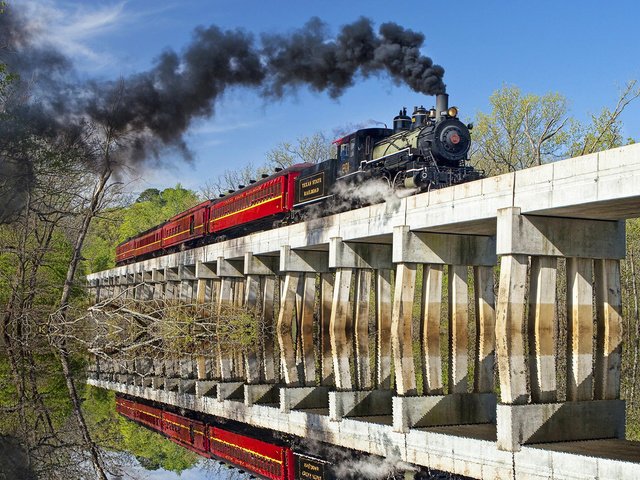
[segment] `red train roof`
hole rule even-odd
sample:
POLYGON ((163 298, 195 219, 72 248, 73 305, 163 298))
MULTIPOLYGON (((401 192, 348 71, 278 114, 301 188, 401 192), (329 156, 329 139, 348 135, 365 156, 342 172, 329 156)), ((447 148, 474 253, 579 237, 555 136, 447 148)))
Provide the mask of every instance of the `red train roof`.
POLYGON ((232 199, 258 187, 263 184, 292 172, 298 172, 314 165, 314 164, 305 162, 303 163, 295 164, 258 181, 234 192, 226 195, 224 197, 212 200, 212 205, 232 199))

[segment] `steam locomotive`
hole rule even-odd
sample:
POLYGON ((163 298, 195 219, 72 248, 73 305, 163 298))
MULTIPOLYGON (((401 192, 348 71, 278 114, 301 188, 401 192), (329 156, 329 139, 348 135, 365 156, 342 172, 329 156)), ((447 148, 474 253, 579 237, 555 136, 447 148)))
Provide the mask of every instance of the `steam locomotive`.
POLYGON ((337 146, 337 158, 325 161, 303 170, 297 183, 295 209, 299 209, 308 202, 322 201, 336 194, 335 184, 358 184, 373 179, 384 179, 392 189, 411 188, 419 192, 453 185, 481 178, 482 174, 467 164, 467 155, 471 146, 470 125, 464 125, 458 118, 457 107, 448 108, 448 94, 441 94, 436 97, 436 107, 427 111, 424 107, 415 107, 411 118, 404 109, 393 119, 393 129, 377 128, 361 129, 334 142, 337 146))
MULTIPOLYGON (((222 195, 218 199, 206 201, 173 217, 165 222, 119 244, 116 248, 116 261, 118 265, 230 238, 288 223, 303 220, 310 209, 327 214, 336 212, 332 205, 346 203, 336 201, 341 192, 370 181, 384 181, 390 189, 409 188, 416 193, 449 186, 482 178, 482 173, 468 165, 467 157, 471 144, 470 125, 464 125, 458 118, 457 107, 449 107, 447 93, 436 96, 436 107, 427 110, 423 107, 415 108, 411 117, 403 110, 394 118, 393 129, 381 128, 362 129, 336 140, 337 157, 317 164, 301 163, 285 169, 277 169, 275 173, 222 195)), ((353 209, 363 204, 345 202, 353 209)))

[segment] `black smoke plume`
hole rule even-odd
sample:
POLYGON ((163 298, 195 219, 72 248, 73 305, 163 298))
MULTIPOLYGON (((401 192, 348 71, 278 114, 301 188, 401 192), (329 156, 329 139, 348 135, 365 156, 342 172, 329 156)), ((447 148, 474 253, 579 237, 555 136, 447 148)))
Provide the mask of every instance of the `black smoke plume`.
POLYGON ((434 64, 430 58, 420 54, 420 48, 425 40, 423 35, 392 23, 385 23, 380 26, 379 34, 375 33, 370 19, 363 18, 343 27, 335 40, 329 40, 326 25, 317 18, 313 18, 300 30, 290 35, 263 35, 262 40, 269 82, 267 88, 277 96, 282 96, 288 87, 306 85, 317 91, 328 91, 332 97, 340 96, 346 88, 352 86, 359 74, 365 77, 379 73, 387 73, 398 83, 404 82, 416 92, 432 95, 446 92, 443 81, 444 69, 434 64))
MULTIPOLYGON (((117 151, 111 152, 123 163, 131 164, 147 160, 158 160, 163 149, 177 149, 188 160, 190 153, 183 136, 195 119, 213 116, 217 98, 230 87, 258 88, 268 98, 278 98, 302 86, 337 97, 360 78, 386 73, 397 83, 405 82, 414 91, 425 94, 444 93, 443 69, 419 52, 425 36, 391 23, 382 24, 377 34, 370 20, 363 18, 342 28, 335 39, 330 38, 327 27, 320 19, 313 18, 302 28, 287 35, 263 34, 259 42, 243 30, 223 30, 215 26, 195 28, 191 43, 180 53, 168 49, 158 56, 151 70, 115 81, 76 81, 70 60, 52 46, 42 45, 19 10, 9 5, 0 16, 0 61, 22 79, 14 97, 31 99, 18 104, 10 117, 27 125, 31 135, 64 135, 69 128, 77 130, 83 125, 107 125, 115 132, 126 134, 126 142, 120 142, 117 151)), ((18 183, 7 179, 0 183, 0 205, 8 205, 7 198, 19 198, 16 189, 30 183, 23 178, 29 174, 28 163, 14 162, 10 168, 0 168, 0 173, 13 172, 21 179, 18 183)), ((8 155, 1 139, 7 137, 7 122, 0 121, 0 162, 5 163, 8 155)))

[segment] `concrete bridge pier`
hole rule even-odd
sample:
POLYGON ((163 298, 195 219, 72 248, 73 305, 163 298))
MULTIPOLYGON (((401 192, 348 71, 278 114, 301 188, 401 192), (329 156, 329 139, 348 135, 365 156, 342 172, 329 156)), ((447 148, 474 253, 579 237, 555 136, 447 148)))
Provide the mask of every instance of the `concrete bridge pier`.
POLYGON ((124 284, 123 275, 117 275, 115 276, 114 277, 114 298, 117 297, 122 298, 124 294, 126 287, 124 284))
POLYGON ((164 365, 163 379, 165 391, 169 392, 178 391, 179 377, 179 361, 175 359, 166 359, 163 361, 164 365))
POLYGON ((328 408, 328 387, 318 385, 318 372, 316 372, 316 358, 318 354, 313 336, 314 328, 314 313, 316 286, 319 274, 328 274, 328 251, 298 250, 285 245, 280 248, 279 271, 284 277, 281 282, 280 308, 276 328, 278 343, 280 351, 280 365, 285 387, 280 389, 280 407, 284 412, 294 408, 328 408))
POLYGON ((164 299, 168 301, 175 301, 179 300, 180 296, 180 284, 179 267, 178 266, 174 267, 165 267, 164 274, 165 288, 165 292, 164 299))
POLYGON ((144 270, 142 273, 142 293, 141 300, 148 301, 153 299, 154 290, 155 286, 155 282, 153 278, 153 271, 149 270, 144 270))
POLYGON ((133 372, 134 376, 133 381, 134 385, 143 387, 150 386, 151 382, 149 376, 151 371, 152 363, 151 359, 147 357, 143 357, 141 358, 137 358, 133 360, 133 372))
POLYGON ((625 256, 625 225, 619 221, 591 220, 522 215, 519 208, 499 209, 497 219, 497 251, 501 258, 501 274, 497 310, 496 334, 501 396, 501 403, 497 409, 497 434, 498 448, 517 452, 523 444, 562 441, 608 438, 625 438, 625 403, 620 398, 620 374, 622 331, 620 273, 619 260, 625 256), (566 375, 558 375, 558 343, 563 332, 558 330, 555 305, 559 270, 558 258, 566 259, 567 320, 566 343, 566 375))
POLYGON ((193 303, 194 299, 194 283, 196 279, 195 274, 195 265, 181 265, 178 267, 179 285, 179 298, 182 303, 187 304, 193 303))
POLYGON ((346 242, 339 237, 330 238, 329 249, 329 268, 335 269, 336 274, 329 325, 336 391, 329 392, 329 416, 331 420, 338 421, 345 417, 372 416, 392 416, 392 394, 390 387, 390 337, 380 332, 390 332, 390 272, 392 268, 392 245, 346 242), (376 346, 375 379, 371 367, 372 361, 369 326, 373 278, 376 282, 374 306, 376 322, 376 346))
POLYGON ((186 355, 178 359, 178 374, 179 378, 178 383, 178 393, 195 393, 196 375, 196 366, 193 358, 189 355, 186 355))
POLYGON ((493 391, 494 323, 493 267, 496 263, 495 238, 488 236, 412 232, 407 225, 394 228, 393 241, 393 261, 396 265, 395 290, 392 315, 392 336, 397 396, 393 398, 393 429, 398 432, 406 432, 413 427, 490 423, 495 421, 496 400, 493 391), (447 268, 448 313, 448 336, 447 383, 445 388, 440 344, 442 297, 445 264, 447 268), (415 300, 418 265, 423 269, 419 335, 413 332, 412 319, 415 300), (422 395, 419 395, 413 349, 415 337, 420 338, 422 395), (475 359, 468 358, 469 321, 475 322, 475 359), (470 319, 468 291, 470 278, 474 278, 475 318, 470 319), (470 364, 473 364, 473 378, 469 378, 470 364), (474 276, 469 275, 470 266, 474 276))
POLYGON ((153 268, 151 272, 151 283, 153 287, 152 299, 157 300, 164 299, 165 295, 165 284, 166 286, 165 277, 165 270, 163 269, 153 268))
POLYGON ((151 388, 158 390, 164 388, 165 384, 164 379, 165 375, 164 370, 164 361, 156 359, 152 364, 151 371, 151 388))
POLYGON ((244 402, 249 407, 255 403, 278 403, 278 391, 276 381, 274 338, 272 333, 274 317, 274 307, 275 277, 278 265, 278 258, 273 256, 254 256, 250 251, 244 254, 243 272, 245 276, 244 305, 249 314, 255 318, 255 322, 258 326, 257 338, 254 347, 245 352, 245 369, 244 402))
MULTIPOLYGON (((212 318, 214 311, 214 282, 219 281, 216 272, 216 264, 198 261, 196 262, 194 273, 196 289, 195 296, 195 301, 197 308, 197 314, 198 318, 212 318)), ((215 358, 211 355, 206 355, 203 351, 197 352, 194 360, 195 366, 195 382, 194 389, 196 396, 201 397, 207 395, 214 395, 217 383, 214 379, 215 377, 215 358)))
POLYGON ((217 387, 217 399, 221 401, 241 395, 243 386, 242 377, 244 368, 242 354, 238 347, 231 344, 233 332, 229 331, 229 322, 238 314, 238 307, 242 305, 244 288, 243 284, 244 280, 242 260, 219 258, 216 263, 216 274, 220 279, 220 287, 217 305, 217 320, 216 331, 218 340, 216 345, 219 368, 219 377, 220 381, 217 387))
POLYGON ((121 282, 123 289, 123 298, 128 299, 134 298, 134 288, 133 290, 134 282, 134 274, 128 270, 132 267, 128 266, 125 272, 122 276, 121 282))

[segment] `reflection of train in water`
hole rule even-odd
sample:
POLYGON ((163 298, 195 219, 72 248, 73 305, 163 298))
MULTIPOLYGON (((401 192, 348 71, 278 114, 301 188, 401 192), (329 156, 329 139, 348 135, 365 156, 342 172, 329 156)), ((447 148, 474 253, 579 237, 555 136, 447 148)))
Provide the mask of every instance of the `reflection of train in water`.
POLYGON ((289 446, 261 440, 209 423, 197 420, 166 410, 128 399, 122 396, 116 396, 116 409, 122 415, 164 435, 172 441, 204 457, 217 459, 233 465, 260 478, 291 480, 295 478, 316 478, 326 480, 334 478, 325 468, 327 462, 317 458, 294 452, 289 446), (306 471, 316 476, 304 475, 306 471))
POLYGON ((116 249, 116 264, 122 264, 272 227, 276 222, 300 220, 312 205, 316 212, 332 213, 330 206, 338 186, 348 189, 372 179, 383 180, 392 190, 401 187, 411 188, 418 192, 453 185, 480 178, 482 174, 469 166, 467 157, 471 142, 470 129, 458 119, 458 110, 454 107, 449 108, 447 95, 443 94, 436 97, 436 109, 415 108, 410 118, 403 109, 394 119, 393 129, 381 128, 362 129, 337 140, 337 157, 317 164, 298 164, 262 178, 214 200, 208 200, 118 245, 116 249))

